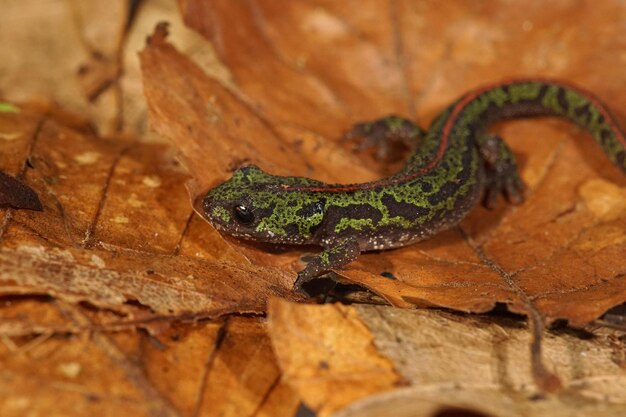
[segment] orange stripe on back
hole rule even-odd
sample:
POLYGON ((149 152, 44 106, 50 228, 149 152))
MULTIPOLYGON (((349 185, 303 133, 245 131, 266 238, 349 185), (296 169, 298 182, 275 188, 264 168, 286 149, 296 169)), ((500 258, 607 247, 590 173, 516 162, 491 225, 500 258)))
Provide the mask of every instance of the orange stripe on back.
POLYGON ((424 167, 418 171, 401 177, 390 178, 362 184, 351 184, 343 186, 323 187, 304 187, 300 186, 286 187, 285 191, 299 191, 335 193, 365 190, 386 186, 401 182, 409 181, 426 174, 436 167, 444 156, 452 130, 464 108, 473 100, 482 94, 493 89, 505 87, 512 84, 523 83, 536 83, 553 84, 565 87, 581 94, 586 97, 589 101, 600 113, 610 127, 619 142, 626 148, 626 139, 624 135, 607 108, 592 94, 578 87, 562 81, 538 78, 530 78, 528 79, 511 79, 488 85, 466 93, 452 109, 444 125, 435 157, 424 167))

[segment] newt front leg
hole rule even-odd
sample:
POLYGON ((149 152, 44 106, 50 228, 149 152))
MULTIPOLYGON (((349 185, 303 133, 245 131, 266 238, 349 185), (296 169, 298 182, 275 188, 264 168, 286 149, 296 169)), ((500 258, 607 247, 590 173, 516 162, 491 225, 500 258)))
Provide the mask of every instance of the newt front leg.
POLYGON ((304 269, 300 271, 294 285, 294 289, 302 292, 302 285, 324 273, 334 269, 343 267, 357 258, 361 252, 357 239, 352 236, 334 243, 322 252, 314 256, 308 263, 304 269))

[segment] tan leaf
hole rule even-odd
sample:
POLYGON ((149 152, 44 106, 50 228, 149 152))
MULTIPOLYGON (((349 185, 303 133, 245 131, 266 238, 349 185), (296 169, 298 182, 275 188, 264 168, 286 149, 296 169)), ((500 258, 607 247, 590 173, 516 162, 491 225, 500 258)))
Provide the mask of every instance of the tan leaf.
POLYGON ((353 309, 337 305, 328 306, 300 305, 277 300, 272 300, 269 310, 269 332, 284 378, 298 393, 305 402, 322 416, 327 416, 331 412, 356 400, 378 392, 389 390, 402 384, 402 379, 395 371, 392 364, 375 349, 372 335, 363 325, 353 309))
MULTIPOLYGON (((347 183, 376 178, 387 172, 378 164, 358 161, 337 139, 353 123, 392 113, 411 116, 426 125, 442 109, 471 88, 513 77, 549 76, 578 84, 604 98, 609 107, 618 110, 626 105, 624 97, 610 92, 626 88, 626 79, 615 65, 597 66, 621 51, 621 24, 625 9, 616 2, 582 6, 515 3, 503 8, 492 2, 480 7, 470 3, 452 3, 441 6, 410 2, 335 3, 322 1, 279 3, 181 0, 185 21, 215 44, 217 52, 232 73, 237 89, 236 94, 225 94, 225 88, 202 75, 194 65, 174 53, 161 36, 144 51, 144 61, 150 57, 150 67, 143 65, 154 126, 178 147, 187 166, 206 164, 207 158, 197 159, 198 152, 220 152, 219 168, 212 172, 190 169, 207 186, 228 177, 225 167, 251 160, 273 174, 307 175, 317 179, 347 183), (173 118, 182 109, 186 120, 207 120, 214 114, 217 124, 206 124, 200 134, 173 118), (159 90, 179 99, 166 101, 155 96, 159 90), (243 128, 228 127, 227 121, 237 119, 243 128), (187 84, 172 75, 185 71, 187 84), (561 26, 554 26, 554 15, 560 16, 561 26), (151 68, 160 68, 160 75, 149 74, 151 68), (255 132, 246 127, 264 125, 255 132)), ((517 208, 501 203, 493 213, 478 207, 459 227, 425 242, 396 250, 364 255, 339 274, 365 286, 397 306, 436 305, 466 311, 485 312, 501 301, 517 312, 529 311, 529 299, 547 319, 565 318, 575 325, 585 324, 626 299, 626 212, 622 203, 626 187, 626 179, 583 131, 562 121, 547 120, 519 121, 497 125, 494 130, 508 140, 521 162, 522 174, 529 187, 526 202, 517 208), (380 276, 395 276, 394 283, 380 276)), ((257 258, 276 265, 283 261, 277 259, 257 258)))
POLYGON ((25 180, 40 194, 44 207, 43 213, 5 211, 4 227, 0 230, 3 246, 0 252, 0 294, 48 294, 72 302, 87 301, 94 305, 124 311, 129 302, 138 302, 159 315, 198 314, 209 317, 232 311, 245 312, 263 312, 268 294, 281 294, 289 298, 297 296, 289 291, 291 280, 288 273, 278 268, 255 267, 228 245, 202 245, 205 238, 198 233, 201 228, 219 239, 208 225, 195 221, 183 187, 185 176, 163 146, 134 144, 121 140, 103 140, 60 125, 53 120, 25 112, 0 115, 0 129, 12 129, 21 133, 20 139, 2 144, 7 151, 1 155, 16 161, 29 159, 33 169, 23 168, 25 180), (193 234, 200 240, 187 239, 187 231, 196 223, 193 234))

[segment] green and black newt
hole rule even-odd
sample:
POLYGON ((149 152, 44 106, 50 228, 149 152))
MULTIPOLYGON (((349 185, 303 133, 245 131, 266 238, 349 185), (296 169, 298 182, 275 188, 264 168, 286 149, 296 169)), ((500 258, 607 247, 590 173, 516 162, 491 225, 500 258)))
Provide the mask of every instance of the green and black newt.
POLYGON ((314 257, 298 275, 294 288, 301 290, 302 284, 330 270, 344 266, 358 257, 361 252, 400 247, 425 239, 460 222, 481 198, 486 206, 492 206, 497 196, 502 193, 512 203, 522 203, 524 186, 519 176, 515 158, 509 147, 497 136, 485 132, 490 123, 504 119, 547 115, 565 118, 588 130, 614 164, 626 172, 626 138, 605 106, 591 94, 571 85, 559 82, 529 79, 491 85, 468 92, 440 113, 426 132, 410 121, 396 116, 389 116, 370 123, 357 124, 347 135, 383 145, 393 138, 416 143, 415 150, 404 167, 394 175, 377 181, 355 184, 329 184, 303 177, 287 177, 271 175, 252 165, 239 168, 230 179, 209 191, 202 201, 205 218, 223 233, 248 240, 281 244, 318 245, 325 249, 314 257))

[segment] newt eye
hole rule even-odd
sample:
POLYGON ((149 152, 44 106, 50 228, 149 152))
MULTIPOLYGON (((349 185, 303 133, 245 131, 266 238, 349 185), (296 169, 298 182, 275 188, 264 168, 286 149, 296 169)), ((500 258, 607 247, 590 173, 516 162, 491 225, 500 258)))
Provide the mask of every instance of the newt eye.
POLYGON ((250 208, 242 204, 236 204, 233 209, 236 220, 240 223, 245 224, 251 224, 254 220, 254 214, 250 208))

